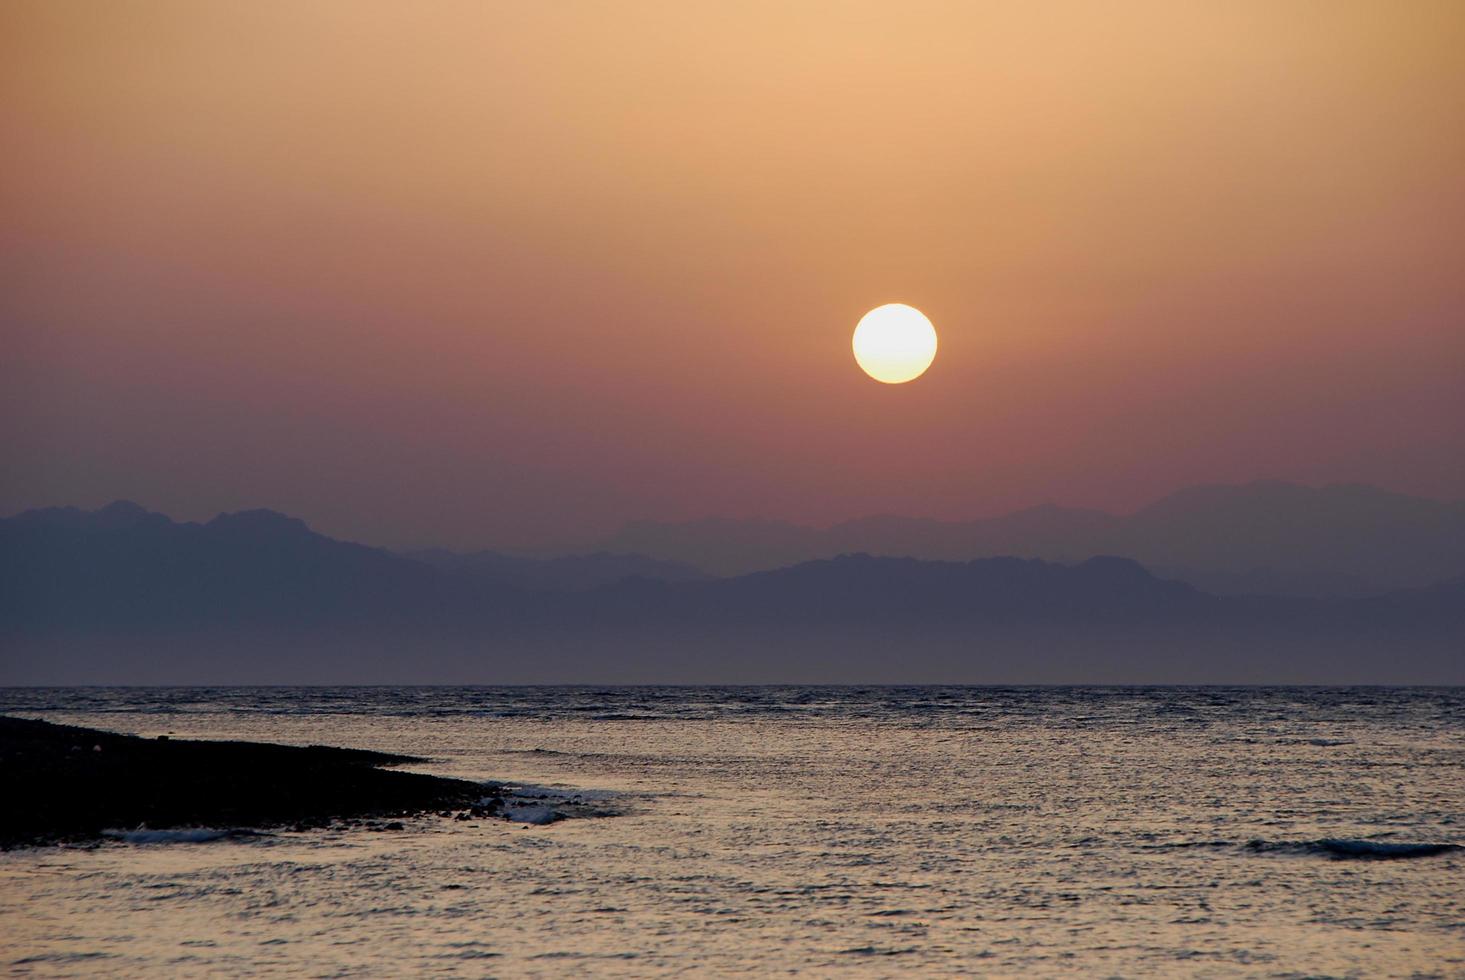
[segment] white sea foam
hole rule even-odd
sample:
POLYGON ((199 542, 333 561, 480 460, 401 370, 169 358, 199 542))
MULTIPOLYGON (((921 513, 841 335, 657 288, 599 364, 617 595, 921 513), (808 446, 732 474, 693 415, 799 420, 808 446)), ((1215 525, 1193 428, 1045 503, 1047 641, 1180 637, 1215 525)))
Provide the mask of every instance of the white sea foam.
POLYGON ((1270 853, 1323 856, 1338 859, 1405 859, 1445 855, 1464 850, 1460 844, 1441 842, 1399 842, 1344 838, 1326 838, 1312 841, 1271 841, 1255 839, 1245 845, 1248 850, 1259 853, 1270 853))
POLYGON ((505 818, 512 822, 534 825, 546 825, 564 818, 554 807, 543 805, 526 805, 522 806, 506 806, 503 811, 505 818))
POLYGON ((252 839, 263 835, 255 831, 240 829, 188 828, 170 830, 139 828, 132 830, 110 829, 102 831, 103 836, 109 839, 134 844, 177 843, 204 843, 222 840, 252 839))
MULTIPOLYGON (((492 784, 500 787, 503 791, 501 814, 507 821, 532 825, 545 825, 567 819, 616 815, 619 811, 607 805, 617 795, 609 791, 570 789, 530 784, 492 784)), ((485 798, 485 803, 496 798, 485 798)))

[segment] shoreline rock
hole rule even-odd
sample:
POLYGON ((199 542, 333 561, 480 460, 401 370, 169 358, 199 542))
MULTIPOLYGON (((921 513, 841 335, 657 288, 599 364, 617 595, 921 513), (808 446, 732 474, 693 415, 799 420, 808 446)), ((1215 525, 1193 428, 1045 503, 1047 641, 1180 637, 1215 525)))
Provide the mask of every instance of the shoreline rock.
POLYGON ((374 751, 317 746, 301 747, 243 741, 202 741, 162 737, 154 739, 0 715, 0 785, 9 803, 0 810, 0 849, 99 840, 105 831, 145 827, 149 830, 192 828, 278 828, 324 826, 335 820, 397 817, 467 809, 483 817, 499 809, 497 789, 466 780, 387 770, 381 767, 425 760, 374 751))

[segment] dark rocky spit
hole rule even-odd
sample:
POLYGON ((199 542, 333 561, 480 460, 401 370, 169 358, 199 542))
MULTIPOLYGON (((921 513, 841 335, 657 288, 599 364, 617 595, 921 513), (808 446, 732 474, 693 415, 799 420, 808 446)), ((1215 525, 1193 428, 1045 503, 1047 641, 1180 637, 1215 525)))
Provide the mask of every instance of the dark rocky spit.
POLYGON ((489 816, 500 809, 499 789, 470 781, 388 770, 381 767, 425 760, 364 750, 317 746, 297 747, 255 742, 152 739, 0 715, 0 785, 8 802, 0 810, 0 849, 99 840, 107 830, 199 828, 321 828, 340 821, 376 820, 376 829, 402 829, 399 823, 379 821, 431 812, 465 818, 489 816))

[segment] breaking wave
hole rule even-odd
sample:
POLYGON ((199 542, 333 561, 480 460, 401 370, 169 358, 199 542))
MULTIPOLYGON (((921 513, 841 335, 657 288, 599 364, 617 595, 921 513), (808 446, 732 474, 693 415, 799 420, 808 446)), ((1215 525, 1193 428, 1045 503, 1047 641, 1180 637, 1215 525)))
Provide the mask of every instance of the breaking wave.
POLYGON ((107 829, 101 833, 105 838, 131 844, 175 843, 204 843, 225 840, 250 840, 268 836, 257 831, 242 829, 193 828, 162 830, 141 828, 133 830, 107 829))
POLYGON ((1254 839, 1245 845, 1248 850, 1260 853, 1279 853, 1324 856, 1336 859, 1383 860, 1430 857, 1463 850, 1462 845, 1451 843, 1408 843, 1339 838, 1327 838, 1313 841, 1295 842, 1273 842, 1254 839))

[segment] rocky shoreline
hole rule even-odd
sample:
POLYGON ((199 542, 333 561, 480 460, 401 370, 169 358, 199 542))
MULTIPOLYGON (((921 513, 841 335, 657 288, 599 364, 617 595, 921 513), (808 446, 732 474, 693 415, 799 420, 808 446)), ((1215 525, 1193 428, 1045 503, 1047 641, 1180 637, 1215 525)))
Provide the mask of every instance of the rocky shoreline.
POLYGON ((104 832, 135 829, 323 827, 335 821, 406 816, 432 812, 488 817, 502 809, 501 790, 471 781, 389 770, 381 767, 423 761, 413 757, 322 746, 294 747, 266 743, 145 738, 46 722, 0 716, 0 786, 10 802, 0 810, 0 849, 103 839, 104 832))

